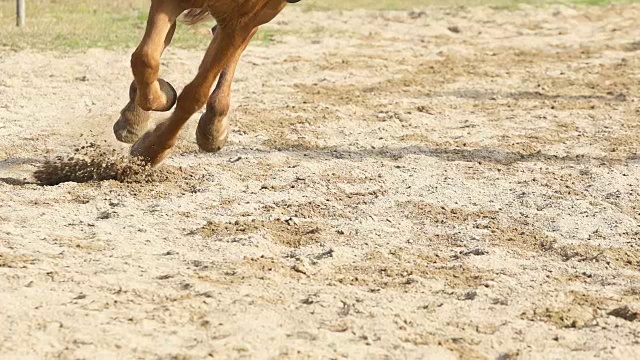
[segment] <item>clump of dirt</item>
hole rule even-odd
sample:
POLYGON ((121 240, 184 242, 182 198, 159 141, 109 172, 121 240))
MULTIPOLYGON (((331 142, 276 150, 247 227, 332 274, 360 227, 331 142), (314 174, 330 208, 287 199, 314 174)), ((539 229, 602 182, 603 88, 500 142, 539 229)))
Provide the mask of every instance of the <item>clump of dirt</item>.
MULTIPOLYGON (((520 317, 526 320, 547 322, 554 325, 559 328, 580 328, 594 324, 595 320, 603 316, 606 309, 611 307, 616 301, 588 293, 574 291, 570 291, 571 299, 569 303, 563 306, 537 308, 523 312, 520 317)), ((627 308, 622 307, 609 312, 608 314, 624 318, 634 313, 627 308)))
POLYGON ((262 229, 266 230, 270 239, 282 245, 294 248, 300 247, 320 242, 320 235, 322 231, 320 227, 313 223, 303 224, 294 219, 290 219, 283 221, 266 221, 254 219, 250 221, 238 220, 232 223, 226 223, 214 221, 210 221, 198 231, 203 237, 245 235, 258 232, 262 229))
POLYGON ((289 215, 305 219, 328 218, 353 219, 353 215, 348 213, 350 212, 330 202, 313 201, 301 202, 294 202, 287 200, 283 200, 281 201, 277 201, 272 204, 264 205, 262 208, 263 211, 269 213, 277 213, 289 215))
POLYGON ((596 310, 585 307, 574 305, 569 305, 569 306, 558 308, 548 308, 536 309, 535 310, 522 313, 520 318, 531 321, 540 321, 552 324, 559 328, 574 328, 578 329, 592 324, 598 315, 596 310))
POLYGON ((640 321, 640 308, 636 307, 630 307, 629 304, 621 307, 615 308, 607 314, 613 316, 629 321, 640 321))
POLYGON ((430 345, 441 346, 457 354, 461 359, 480 360, 487 360, 489 357, 474 349, 469 342, 470 341, 463 338, 440 338, 434 334, 422 333, 418 333, 405 338, 404 342, 410 343, 419 346, 430 345))
MULTIPOLYGON (((564 261, 574 260, 580 262, 601 262, 607 264, 612 264, 622 268, 627 268, 633 270, 637 270, 640 265, 640 253, 639 249, 614 247, 605 247, 589 244, 580 244, 576 245, 570 244, 565 244, 559 245, 554 239, 546 238, 549 239, 539 238, 537 243, 540 251, 560 257, 564 261)), ((526 245, 531 245, 536 246, 533 242, 529 241, 526 245)))
POLYGON ((417 282, 419 278, 442 280, 449 288, 474 288, 491 279, 485 272, 463 264, 452 263, 446 258, 435 253, 405 252, 398 248, 387 254, 376 252, 370 252, 363 259, 351 264, 338 266, 331 276, 333 280, 345 285, 362 286, 377 288, 393 288, 402 287, 406 288, 417 282))
POLYGON ((240 264, 240 267, 249 270, 248 272, 241 274, 245 277, 257 276, 263 276, 270 273, 283 275, 290 278, 300 278, 304 275, 300 272, 295 270, 290 266, 283 263, 277 259, 262 256, 260 257, 245 257, 240 264))
POLYGON ((18 255, 7 253, 0 253, 0 268, 24 268, 35 263, 37 260, 31 256, 25 255, 18 255))
POLYGON ((125 156, 117 153, 115 149, 109 150, 95 143, 91 143, 74 150, 74 154, 67 156, 58 156, 42 163, 33 175, 38 184, 44 186, 52 186, 67 182, 83 183, 87 182, 113 180, 125 183, 144 183, 165 181, 169 179, 169 174, 155 170, 139 158, 125 156))
POLYGON ((327 148, 319 145, 317 142, 306 139, 291 139, 275 137, 265 141, 263 145, 271 149, 278 151, 308 151, 327 150, 327 148))
POLYGON ((411 217, 420 220, 426 219, 433 223, 440 224, 449 224, 447 223, 463 224, 469 222, 475 223, 481 221, 485 221, 496 220, 498 215, 497 211, 483 210, 472 211, 460 208, 442 206, 420 201, 406 201, 399 204, 402 208, 409 209, 411 217))

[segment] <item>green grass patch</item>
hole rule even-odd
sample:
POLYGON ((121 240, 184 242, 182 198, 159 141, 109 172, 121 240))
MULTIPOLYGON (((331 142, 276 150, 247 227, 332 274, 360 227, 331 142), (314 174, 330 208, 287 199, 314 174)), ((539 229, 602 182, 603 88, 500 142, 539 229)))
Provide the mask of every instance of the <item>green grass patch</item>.
POLYGON ((300 3, 305 10, 348 10, 359 9, 382 10, 404 10, 424 8, 430 6, 447 6, 451 7, 460 6, 489 6, 501 8, 514 8, 520 4, 525 4, 539 6, 554 4, 570 4, 603 5, 638 2, 639 0, 305 0, 300 3))
POLYGON ((619 1, 603 0, 573 0, 572 2, 576 4, 585 5, 598 5, 596 6, 608 5, 616 3, 620 3, 619 1))
MULTIPOLYGON (((27 0, 27 23, 25 28, 15 27, 15 1, 0 1, 0 47, 15 49, 66 50, 84 50, 88 48, 133 49, 138 45, 144 31, 150 0, 27 0)), ((508 9, 522 3, 543 5, 550 3, 548 0, 375 0, 305 0, 290 7, 298 7, 308 11, 365 9, 378 10, 401 10, 425 8, 429 6, 465 6, 488 5, 508 9)), ((206 48, 211 38, 210 28, 215 24, 213 20, 191 27, 179 26, 171 46, 182 48, 206 48)), ((264 45, 275 41, 281 34, 266 24, 254 38, 253 44, 264 45)), ((589 5, 604 5, 614 3, 610 0, 567 0, 575 3, 589 5)), ((295 35, 302 36, 319 36, 323 34, 314 34, 314 29, 300 29, 295 35)))
MULTIPOLYGON (((84 50, 90 48, 121 49, 134 49, 141 39, 145 29, 148 12, 149 1, 132 0, 118 1, 95 0, 91 1, 53 0, 27 0, 27 25, 23 28, 16 27, 15 2, 0 1, 0 46, 17 50, 29 48, 43 50, 84 50)), ((193 26, 179 25, 172 42, 172 47, 205 49, 211 39, 211 27, 216 23, 212 20, 193 26)), ((274 31, 265 27, 254 38, 254 43, 263 44, 268 43, 276 37, 274 31)))
POLYGON ((467 6, 488 5, 516 4, 520 1, 508 0, 414 0, 350 0, 346 1, 336 0, 306 0, 301 2, 305 10, 352 10, 357 9, 380 10, 403 10, 424 8, 428 6, 458 6, 463 5, 467 6))

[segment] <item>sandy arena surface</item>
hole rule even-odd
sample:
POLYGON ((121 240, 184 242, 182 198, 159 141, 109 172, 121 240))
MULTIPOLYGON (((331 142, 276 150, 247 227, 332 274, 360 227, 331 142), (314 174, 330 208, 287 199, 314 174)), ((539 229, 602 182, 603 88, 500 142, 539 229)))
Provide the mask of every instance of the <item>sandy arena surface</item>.
MULTIPOLYGON (((33 173, 46 159, 67 154, 90 140, 125 153, 129 146, 117 143, 110 129, 125 101, 130 80, 129 51, 92 50, 79 54, 0 51, 0 357, 8 359, 144 358, 151 359, 250 358, 487 359, 640 359, 640 187, 640 5, 586 8, 554 7, 505 10, 486 8, 429 8, 398 12, 301 12, 293 6, 274 22, 275 43, 250 46, 244 56, 234 85, 231 140, 218 155, 200 153, 194 141, 198 115, 194 116, 170 158, 160 167, 168 176, 158 181, 127 184, 109 181, 41 186, 33 184, 33 173)), ((169 49, 163 60, 162 75, 180 88, 193 77, 203 52, 169 49)))

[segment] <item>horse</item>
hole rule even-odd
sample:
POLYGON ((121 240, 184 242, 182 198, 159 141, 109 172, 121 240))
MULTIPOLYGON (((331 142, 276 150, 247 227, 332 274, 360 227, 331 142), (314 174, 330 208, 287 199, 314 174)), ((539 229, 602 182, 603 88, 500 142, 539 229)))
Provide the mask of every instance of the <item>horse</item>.
POLYGON ((196 133, 197 146, 203 151, 213 153, 219 151, 227 141, 229 133, 229 123, 226 117, 230 107, 231 86, 239 59, 260 26, 272 21, 289 3, 296 3, 301 0, 151 0, 145 32, 140 43, 131 55, 130 64, 134 79, 129 88, 129 101, 120 112, 120 116, 113 126, 114 134, 119 141, 132 144, 130 155, 141 159, 152 167, 161 163, 168 155, 172 147, 176 144, 179 133, 190 117, 206 105, 206 109, 199 121, 196 133), (213 16, 216 24, 212 30, 213 37, 204 55, 196 76, 183 89, 179 95, 169 82, 159 77, 160 58, 172 40, 178 19, 182 14, 186 24, 193 25, 213 16), (149 131, 150 111, 167 112, 173 110, 169 117, 149 131), (210 91, 217 78, 215 89, 210 91))

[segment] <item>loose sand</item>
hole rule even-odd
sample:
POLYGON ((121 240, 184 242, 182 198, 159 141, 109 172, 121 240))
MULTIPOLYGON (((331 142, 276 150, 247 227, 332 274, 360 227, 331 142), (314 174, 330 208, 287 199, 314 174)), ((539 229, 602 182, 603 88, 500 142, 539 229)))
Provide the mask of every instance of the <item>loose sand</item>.
MULTIPOLYGON (((194 137, 198 115, 189 124, 173 153, 156 173, 123 183, 117 166, 87 176, 110 180, 40 186, 32 173, 42 168, 46 179, 79 147, 92 142, 116 154, 126 155, 128 146, 115 141, 110 129, 126 100, 130 76, 127 51, 91 50, 81 54, 0 51, 0 352, 3 358, 161 358, 310 358, 575 359, 640 359, 640 104, 640 6, 585 8, 555 7, 502 10, 486 8, 428 8, 407 12, 299 12, 294 6, 272 24, 276 40, 269 46, 251 46, 244 55, 234 86, 231 141, 218 155, 199 153, 194 137)), ((179 88, 192 78, 203 52, 168 49, 161 73, 179 88)))

